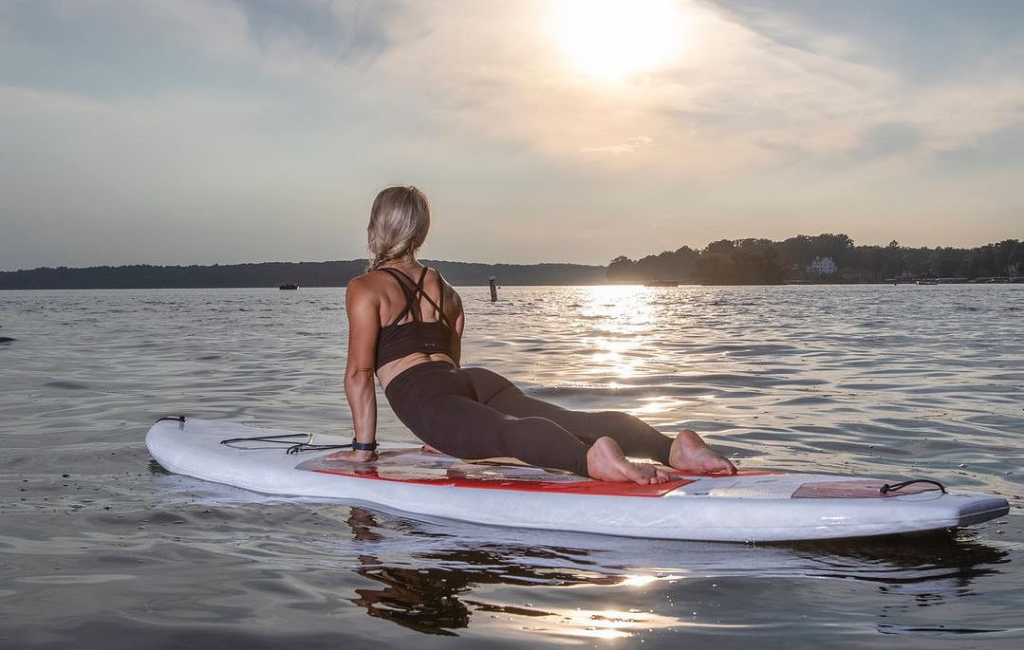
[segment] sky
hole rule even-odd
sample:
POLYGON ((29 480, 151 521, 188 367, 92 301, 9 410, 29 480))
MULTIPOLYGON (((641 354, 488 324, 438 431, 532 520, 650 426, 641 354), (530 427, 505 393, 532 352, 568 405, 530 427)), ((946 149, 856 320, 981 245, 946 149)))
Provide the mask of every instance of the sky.
POLYGON ((618 255, 638 256, 725 239, 845 232, 859 244, 971 247, 1024 234, 1024 2, 917 0, 406 0, 0 0, 0 270, 61 266, 337 260, 365 257, 365 228, 374 195, 388 185, 417 185, 432 201, 435 220, 422 257, 473 262, 570 262, 604 264, 618 255))

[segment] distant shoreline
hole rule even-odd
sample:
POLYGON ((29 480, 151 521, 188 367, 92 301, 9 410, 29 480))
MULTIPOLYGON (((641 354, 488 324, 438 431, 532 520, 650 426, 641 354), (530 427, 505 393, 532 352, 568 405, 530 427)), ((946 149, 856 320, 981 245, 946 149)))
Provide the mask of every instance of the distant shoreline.
MULTIPOLYGON (((345 287, 349 281, 365 272, 367 260, 354 260, 318 262, 273 262, 224 265, 161 266, 147 265, 108 266, 77 268, 62 267, 0 272, 0 290, 117 289, 204 288, 275 288, 292 284, 301 287, 345 287)), ((513 286, 533 285, 538 286, 587 285, 606 284, 607 266, 547 263, 527 265, 505 264, 489 264, 423 260, 425 264, 437 269, 454 286, 486 286, 491 277, 495 277, 500 285, 513 286)))
MULTIPOLYGON (((727 287, 795 285, 969 285, 1024 284, 1024 275, 941 276, 924 265, 913 274, 904 268, 897 277, 838 269, 830 258, 824 258, 832 267, 821 272, 805 271, 800 264, 783 264, 767 243, 755 242, 765 255, 753 256, 742 248, 731 250, 730 254, 709 253, 713 246, 699 254, 686 248, 635 261, 620 256, 607 266, 559 263, 525 264, 489 264, 423 259, 424 264, 435 268, 453 285, 460 287, 485 287, 493 276, 500 287, 644 286, 658 288, 682 286, 727 287), (743 269, 747 257, 757 261, 739 275, 717 271, 730 268, 743 269), (710 273, 700 262, 706 259, 715 262, 710 273), (768 271, 761 266, 770 262, 768 271)), ((367 259, 322 262, 271 262, 178 266, 160 266, 149 264, 71 268, 64 266, 0 272, 0 291, 54 290, 159 289, 225 289, 345 287, 352 278, 366 272, 367 259)), ((740 247, 750 245, 745 241, 739 241, 740 247)))
MULTIPOLYGON (((583 286, 601 287, 624 286, 643 287, 662 290, 680 287, 714 287, 785 286, 789 287, 810 286, 851 286, 886 285, 931 286, 964 285, 1001 285, 1024 284, 1024 277, 933 279, 928 278, 887 280, 791 281, 777 284, 727 283, 703 283, 692 281, 680 281, 676 283, 654 284, 635 281, 609 280, 603 277, 597 280, 581 281, 540 281, 530 282, 502 280, 500 275, 495 273, 499 286, 518 287, 560 287, 583 286)), ((57 285, 37 284, 30 286, 14 286, 3 278, 3 273, 28 273, 24 272, 0 272, 0 291, 91 291, 203 289, 256 289, 279 290, 283 288, 277 284, 164 284, 160 285, 124 284, 105 286, 90 284, 61 283, 57 285)), ((452 285, 458 287, 486 287, 489 281, 457 281, 444 274, 452 285)), ((297 284, 296 289, 344 288, 348 282, 325 284, 297 284)), ((528 274, 520 273, 517 277, 528 274)))

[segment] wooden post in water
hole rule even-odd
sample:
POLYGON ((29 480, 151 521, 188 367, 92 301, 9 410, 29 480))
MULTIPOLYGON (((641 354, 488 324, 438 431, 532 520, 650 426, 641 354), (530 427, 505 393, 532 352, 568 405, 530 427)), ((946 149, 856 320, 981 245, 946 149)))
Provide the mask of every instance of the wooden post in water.
POLYGON ((492 275, 489 279, 489 283, 490 293, 491 302, 497 302, 497 296, 496 277, 492 275))

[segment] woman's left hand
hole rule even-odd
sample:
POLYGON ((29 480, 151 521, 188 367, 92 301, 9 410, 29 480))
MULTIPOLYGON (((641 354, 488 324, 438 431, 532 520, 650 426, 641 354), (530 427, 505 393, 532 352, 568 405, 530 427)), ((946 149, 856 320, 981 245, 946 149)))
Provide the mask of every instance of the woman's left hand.
POLYGON ((336 452, 325 457, 321 460, 328 461, 339 461, 353 463, 365 463, 375 461, 378 457, 376 451, 347 450, 336 452))

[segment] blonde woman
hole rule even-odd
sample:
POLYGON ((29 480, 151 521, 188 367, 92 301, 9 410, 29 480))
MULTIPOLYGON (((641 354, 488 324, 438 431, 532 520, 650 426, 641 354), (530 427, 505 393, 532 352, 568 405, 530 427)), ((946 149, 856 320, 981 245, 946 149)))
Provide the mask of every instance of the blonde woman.
POLYGON ((362 463, 376 458, 377 409, 374 374, 398 418, 432 449, 467 460, 509 456, 531 465, 564 470, 599 480, 649 484, 669 481, 669 468, 694 473, 736 473, 733 463, 706 445, 696 433, 685 428, 673 440, 633 416, 619 412, 584 412, 568 410, 527 396, 504 377, 482 368, 461 368, 461 340, 465 319, 460 296, 436 271, 420 264, 415 257, 429 231, 431 216, 428 198, 415 187, 391 187, 380 192, 372 206, 367 240, 373 257, 368 272, 349 282, 346 298, 349 335, 345 388, 356 432, 353 450, 332 454, 328 459, 362 463), (662 465, 629 461, 628 456, 653 459, 662 465))

